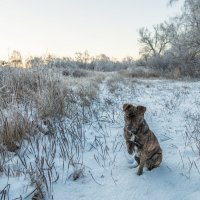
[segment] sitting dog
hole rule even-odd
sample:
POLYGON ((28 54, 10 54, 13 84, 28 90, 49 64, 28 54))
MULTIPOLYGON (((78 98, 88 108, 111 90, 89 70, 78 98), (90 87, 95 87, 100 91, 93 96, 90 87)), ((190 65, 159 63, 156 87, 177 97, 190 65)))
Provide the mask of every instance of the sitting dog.
POLYGON ((124 137, 126 141, 127 149, 129 154, 133 154, 134 151, 135 155, 135 159, 137 162, 139 166, 138 170, 137 175, 142 175, 144 166, 146 165, 147 169, 150 170, 159 166, 162 160, 162 150, 156 137, 153 132, 149 129, 149 127, 144 118, 144 114, 146 110, 146 107, 142 106, 137 106, 130 104, 124 104, 123 106, 123 110, 125 113, 124 117, 125 121, 124 133, 124 137))

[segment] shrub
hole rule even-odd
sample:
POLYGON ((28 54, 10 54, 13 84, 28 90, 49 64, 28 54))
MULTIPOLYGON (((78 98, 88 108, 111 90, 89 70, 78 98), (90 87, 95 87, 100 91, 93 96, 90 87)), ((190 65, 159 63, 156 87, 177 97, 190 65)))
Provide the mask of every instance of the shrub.
POLYGON ((78 70, 76 70, 72 72, 72 76, 76 78, 84 77, 88 76, 88 73, 86 71, 77 69, 78 70))

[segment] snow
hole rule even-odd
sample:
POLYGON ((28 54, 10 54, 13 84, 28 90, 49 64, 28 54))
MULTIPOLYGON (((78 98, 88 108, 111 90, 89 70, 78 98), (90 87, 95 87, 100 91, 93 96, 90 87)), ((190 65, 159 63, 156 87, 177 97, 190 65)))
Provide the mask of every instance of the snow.
MULTIPOLYGON (((125 79, 117 82, 118 87, 114 94, 110 93, 107 81, 112 77, 108 77, 101 83, 99 95, 99 102, 96 103, 96 107, 100 113, 99 119, 93 118, 93 123, 83 125, 82 129, 86 137, 86 142, 83 157, 84 173, 80 178, 74 181, 66 174, 62 167, 62 161, 58 156, 54 160, 57 171, 60 176, 59 180, 53 184, 52 192, 46 199, 67 200, 88 200, 92 199, 99 200, 105 199, 116 200, 130 200, 137 199, 144 200, 148 199, 157 200, 175 200, 179 199, 184 200, 195 200, 199 199, 200 193, 200 186, 199 182, 200 176, 199 172, 200 168, 200 158, 197 146, 194 139, 187 140, 186 133, 193 130, 195 120, 190 119, 192 115, 196 116, 199 112, 200 106, 200 82, 161 80, 153 80, 125 79), (147 107, 145 118, 151 129, 157 137, 163 150, 163 161, 160 167, 151 171, 144 170, 143 176, 136 176, 137 168, 133 168, 134 162, 133 156, 128 155, 124 144, 123 131, 124 120, 123 117, 122 105, 126 102, 143 105, 147 107)), ((4 177, 1 177, 0 188, 3 189, 8 182, 11 186, 10 191, 11 199, 18 197, 21 195, 24 197, 32 191, 27 178, 22 176, 20 177, 13 177, 8 180, 4 177)), ((44 139, 42 143, 46 144, 49 140, 44 139)), ((30 157, 30 162, 34 162, 34 158, 30 157)), ((198 130, 194 129, 194 132, 198 130)), ((28 148, 26 147, 26 153, 28 148)))

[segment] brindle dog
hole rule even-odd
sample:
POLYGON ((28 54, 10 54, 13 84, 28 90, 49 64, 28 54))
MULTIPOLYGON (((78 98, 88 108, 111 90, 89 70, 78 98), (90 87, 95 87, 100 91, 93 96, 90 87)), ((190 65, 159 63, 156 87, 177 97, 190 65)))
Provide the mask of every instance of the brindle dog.
POLYGON ((159 166, 162 160, 162 150, 156 137, 153 132, 149 129, 149 127, 144 118, 144 114, 146 110, 146 107, 142 106, 137 106, 130 104, 124 104, 123 106, 123 110, 125 113, 124 119, 125 119, 124 135, 126 142, 128 153, 131 154, 135 153, 135 159, 137 162, 139 166, 138 170, 137 175, 142 175, 144 166, 146 165, 147 169, 150 170, 159 166))

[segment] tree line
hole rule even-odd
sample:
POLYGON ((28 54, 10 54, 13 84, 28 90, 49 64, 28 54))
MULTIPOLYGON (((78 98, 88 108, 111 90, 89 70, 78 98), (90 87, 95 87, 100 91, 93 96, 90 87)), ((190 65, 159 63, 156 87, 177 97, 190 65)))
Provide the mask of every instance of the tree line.
POLYGON ((46 67, 67 68, 76 68, 89 70, 102 71, 117 71, 124 70, 129 68, 133 68, 136 64, 136 63, 133 58, 134 57, 126 57, 122 60, 118 60, 114 58, 110 58, 110 57, 104 54, 101 54, 96 56, 92 56, 87 52, 89 51, 79 52, 75 53, 75 57, 59 57, 49 54, 45 56, 31 56, 27 58, 23 61, 21 54, 19 51, 14 50, 11 54, 8 59, 8 61, 0 61, 0 66, 4 66, 25 67, 46 67))
MULTIPOLYGON (((184 0, 182 9, 180 14, 170 19, 159 24, 153 26, 151 31, 144 27, 139 30, 139 37, 140 51, 141 59, 149 66, 166 72, 170 70, 178 69, 182 74, 186 75, 199 76, 200 74, 200 0, 184 0)), ((173 6, 178 0, 170 0, 169 4, 173 6)))

